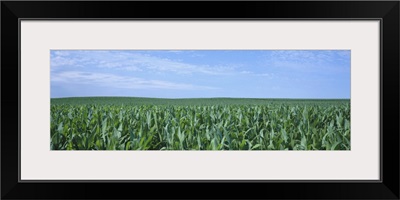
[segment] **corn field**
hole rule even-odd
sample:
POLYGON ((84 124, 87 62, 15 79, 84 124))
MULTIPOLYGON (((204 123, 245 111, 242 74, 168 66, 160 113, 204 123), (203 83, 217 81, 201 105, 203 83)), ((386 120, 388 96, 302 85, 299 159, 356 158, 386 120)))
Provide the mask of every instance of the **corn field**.
POLYGON ((85 98, 67 99, 52 99, 50 109, 50 150, 57 150, 350 150, 350 100, 296 100, 234 99, 202 99, 174 100, 127 98, 85 98))

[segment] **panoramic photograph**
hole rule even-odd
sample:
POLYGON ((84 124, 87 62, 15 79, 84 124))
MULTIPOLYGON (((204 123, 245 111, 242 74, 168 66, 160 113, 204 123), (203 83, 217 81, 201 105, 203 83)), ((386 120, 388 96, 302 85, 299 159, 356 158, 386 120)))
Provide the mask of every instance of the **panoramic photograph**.
POLYGON ((350 117, 350 88, 351 50, 346 50, 50 50, 50 150, 116 150, 189 151, 198 150, 225 151, 229 150, 274 151, 347 151, 351 150, 350 117))

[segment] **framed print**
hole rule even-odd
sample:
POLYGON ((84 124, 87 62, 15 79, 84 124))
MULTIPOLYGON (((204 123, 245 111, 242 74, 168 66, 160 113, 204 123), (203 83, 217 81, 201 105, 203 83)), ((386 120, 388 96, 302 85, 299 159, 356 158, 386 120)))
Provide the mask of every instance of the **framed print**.
POLYGON ((22 2, 2 1, 2 36, 3 112, 1 138, 1 199, 14 199, 153 198, 251 198, 294 199, 306 198, 355 199, 363 198, 384 199, 399 199, 399 1, 334 2, 330 1, 279 2, 269 1, 247 2, 145 2, 133 1, 111 2, 104 1, 80 2, 22 2), (152 193, 131 192, 131 187, 142 191, 149 186, 160 192, 152 193), (228 194, 218 187, 227 187, 244 192, 228 194), (253 193, 254 188, 269 188, 265 194, 253 193), (18 84, 7 84, 17 80, 8 74, 18 75, 18 84), (170 192, 179 188, 186 193, 170 192), (209 193, 198 192, 198 188, 209 193))

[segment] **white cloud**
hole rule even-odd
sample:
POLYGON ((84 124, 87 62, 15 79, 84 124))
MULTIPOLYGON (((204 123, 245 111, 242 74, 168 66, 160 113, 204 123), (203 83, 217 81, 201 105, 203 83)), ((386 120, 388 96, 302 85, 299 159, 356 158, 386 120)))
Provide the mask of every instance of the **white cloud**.
POLYGON ((179 54, 184 52, 181 50, 169 50, 167 52, 172 53, 176 53, 179 54))
POLYGON ((259 76, 272 78, 274 75, 273 73, 262 73, 260 74, 256 74, 256 76, 259 76))
POLYGON ((54 54, 57 56, 67 56, 71 54, 67 51, 59 50, 55 51, 54 50, 54 54))
POLYGON ((71 51, 54 51, 50 58, 50 67, 52 71, 56 70, 57 68, 64 67, 72 68, 77 67, 82 67, 86 65, 91 63, 91 61, 89 58, 85 57, 77 57, 72 55, 71 51))
POLYGON ((272 73, 256 73, 251 71, 243 70, 245 71, 240 71, 240 74, 243 75, 247 75, 251 76, 260 77, 273 78, 274 76, 274 74, 272 73))
POLYGON ((56 83, 70 83, 87 84, 119 88, 132 89, 162 89, 185 90, 206 90, 217 89, 219 88, 204 86, 200 86, 191 84, 168 82, 170 81, 154 80, 146 80, 141 78, 121 76, 111 74, 99 73, 84 72, 76 71, 66 71, 68 72, 53 73, 51 76, 51 82, 56 83))
POLYGON ((265 65, 270 67, 281 68, 292 70, 307 72, 339 72, 346 71, 350 66, 350 51, 336 50, 277 50, 279 51, 274 51, 266 57, 265 61, 265 65))
POLYGON ((185 74, 200 73, 210 75, 221 75, 228 74, 233 72, 231 67, 222 66, 218 66, 198 65, 182 62, 165 58, 161 58, 159 57, 142 54, 132 54, 130 58, 130 63, 134 66, 138 66, 145 69, 157 72, 163 71, 166 72, 172 72, 178 74, 185 74))
MULTIPOLYGON (((126 51, 73 51, 69 51, 69 54, 65 54, 68 52, 55 51, 51 58, 51 70, 53 71, 58 67, 66 67, 72 69, 76 67, 81 67, 108 68, 117 70, 138 71, 142 71, 163 72, 179 74, 192 74, 221 75, 225 75, 235 73, 233 67, 229 66, 219 66, 199 65, 187 63, 181 61, 158 57, 146 54, 126 51)), ((180 51, 171 51, 175 53, 180 51)))
POLYGON ((74 59, 69 59, 62 56, 57 55, 53 57, 52 56, 50 64, 52 69, 54 68, 52 67, 65 66, 75 66, 77 65, 77 61, 74 59))

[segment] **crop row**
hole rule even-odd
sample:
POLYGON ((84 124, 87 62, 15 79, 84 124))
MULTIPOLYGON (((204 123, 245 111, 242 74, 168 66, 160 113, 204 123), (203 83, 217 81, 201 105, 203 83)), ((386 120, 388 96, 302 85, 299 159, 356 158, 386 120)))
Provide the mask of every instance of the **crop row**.
POLYGON ((263 105, 231 105, 199 106, 155 105, 76 105, 61 104, 57 105, 51 105, 51 138, 50 149, 55 150, 350 150, 350 103, 329 106, 309 105, 287 105, 283 104, 263 105))

